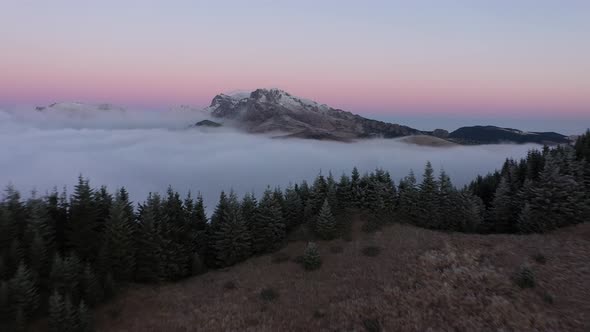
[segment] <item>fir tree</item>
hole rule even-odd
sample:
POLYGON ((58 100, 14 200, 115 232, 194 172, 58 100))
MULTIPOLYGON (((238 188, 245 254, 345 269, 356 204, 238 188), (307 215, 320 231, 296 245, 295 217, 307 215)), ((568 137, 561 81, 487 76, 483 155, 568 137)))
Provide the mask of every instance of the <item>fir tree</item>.
POLYGON ((335 219, 332 214, 328 200, 326 199, 323 204, 321 210, 320 208, 319 214, 316 220, 316 231, 319 236, 324 239, 332 239, 336 236, 337 230, 337 225, 335 219))
POLYGON ((242 217, 248 228, 252 233, 254 225, 255 224, 258 212, 258 203, 256 198, 253 193, 246 193, 243 198, 241 205, 241 211, 242 217))
POLYGON ((496 232, 510 232, 514 231, 515 216, 513 210, 512 199, 512 195, 509 181, 507 177, 503 177, 495 193, 489 215, 491 223, 490 227, 496 232))
POLYGON ((0 322, 5 321, 9 319, 11 313, 10 298, 10 292, 9 283, 3 280, 0 280, 0 322))
POLYGON ((111 208, 108 219, 105 226, 105 241, 104 245, 108 255, 106 261, 107 265, 104 271, 112 271, 115 279, 119 281, 131 281, 134 269, 133 234, 130 220, 126 210, 125 202, 118 199, 111 208))
POLYGON ((162 273, 161 239, 158 230, 158 220, 159 198, 150 195, 146 203, 140 206, 138 232, 136 242, 136 264, 135 279, 144 282, 154 282, 159 280, 162 273))
POLYGON ((70 331, 69 323, 66 316, 65 307, 65 303, 63 297, 58 290, 54 290, 52 294, 49 298, 48 310, 49 320, 49 331, 54 332, 70 331))
POLYGON ((303 259, 303 265, 306 270, 315 270, 321 267, 322 261, 316 244, 312 242, 309 242, 304 252, 303 259))
POLYGON ((77 315, 76 313, 77 318, 78 332, 90 332, 94 331, 94 327, 92 313, 88 309, 84 301, 80 301, 77 310, 77 315))
POLYGON ((93 261, 101 245, 99 227, 99 214, 94 197, 94 191, 89 187, 89 182, 80 176, 70 201, 70 216, 66 230, 67 245, 70 250, 74 250, 82 259, 93 261))
POLYGON ((10 287, 11 301, 16 311, 21 310, 25 320, 33 314, 37 309, 39 305, 39 294, 29 268, 21 261, 14 277, 10 281, 10 287))
MULTIPOLYGON (((185 205, 185 207, 189 213, 187 216, 187 221, 189 225, 189 231, 191 234, 193 239, 191 240, 193 244, 191 250, 192 253, 196 253, 199 257, 199 261, 206 256, 208 239, 207 238, 207 232, 209 225, 205 212, 205 208, 202 195, 199 193, 192 209, 185 205)), ((193 267, 191 262, 191 268, 193 274, 197 267, 193 267)), ((200 263, 204 266, 203 262, 200 263)), ((194 258, 192 262, 195 262, 194 258)))
POLYGON ((328 185, 325 179, 321 173, 316 178, 313 185, 308 199, 305 204, 305 208, 304 213, 306 221, 307 221, 313 230, 315 227, 315 218, 318 214, 324 201, 327 197, 328 193, 328 185))
POLYGON ((33 238, 29 250, 29 262, 34 278, 39 281, 40 285, 45 285, 45 281, 48 274, 48 253, 46 248, 45 243, 38 230, 35 229, 33 232, 33 238))
POLYGON ((91 306, 94 306, 102 302, 103 296, 103 291, 99 280, 96 276, 92 268, 89 263, 87 263, 83 272, 81 285, 82 291, 82 299, 91 306))
POLYGON ((424 227, 435 228, 438 218, 437 204, 438 184, 434 176, 434 172, 431 163, 427 161, 424 172, 422 182, 419 186, 420 219, 419 224, 424 227))
POLYGON ((229 266, 244 260, 249 256, 251 251, 250 246, 250 233, 242 218, 239 204, 236 195, 232 192, 226 200, 224 195, 222 195, 214 216, 215 224, 212 228, 213 233, 212 240, 213 238, 212 248, 215 255, 215 264, 220 267, 229 266))
POLYGON ((285 206, 284 214, 286 227, 288 231, 293 229, 299 225, 303 222, 304 216, 303 204, 299 195, 295 189, 291 186, 288 186, 285 192, 285 199, 284 208, 285 206))
POLYGON ((420 210, 418 206, 419 198, 419 194, 416 183, 416 179, 412 170, 409 175, 400 181, 398 192, 399 192, 399 213, 403 220, 412 224, 417 224, 420 214, 420 210))
POLYGON ((278 203, 269 188, 264 193, 259 203, 257 216, 251 229, 252 243, 252 248, 254 253, 265 253, 277 249, 284 239, 286 235, 286 228, 279 202, 278 203))
POLYGON ((352 207, 353 203, 353 197, 352 186, 350 178, 346 174, 342 174, 336 190, 337 200, 339 205, 338 210, 343 211, 348 208, 352 207))

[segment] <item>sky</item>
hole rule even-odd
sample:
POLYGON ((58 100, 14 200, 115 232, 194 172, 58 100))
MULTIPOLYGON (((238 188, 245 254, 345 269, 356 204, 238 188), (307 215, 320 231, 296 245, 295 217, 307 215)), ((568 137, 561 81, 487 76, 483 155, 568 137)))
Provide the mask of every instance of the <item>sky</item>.
POLYGON ((105 102, 123 105, 157 108, 185 104, 205 106, 220 92, 251 90, 262 87, 278 87, 296 95, 357 113, 385 119, 516 119, 526 126, 526 119, 560 120, 572 131, 590 127, 590 1, 579 0, 411 1, 387 1, 313 0, 284 1, 252 0, 248 1, 120 0, 83 1, 65 0, 3 0, 0 4, 0 105, 36 105, 62 101, 105 102))

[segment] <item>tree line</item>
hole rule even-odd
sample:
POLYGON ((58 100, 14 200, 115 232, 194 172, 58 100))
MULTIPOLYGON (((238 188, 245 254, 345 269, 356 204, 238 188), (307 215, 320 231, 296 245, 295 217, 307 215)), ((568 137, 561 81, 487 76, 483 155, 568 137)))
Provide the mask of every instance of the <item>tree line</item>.
POLYGON ((364 229, 371 230, 393 222, 403 222, 426 228, 448 231, 492 233, 518 233, 541 232, 585 221, 590 215, 590 162, 590 131, 579 138, 575 146, 559 146, 552 149, 532 150, 521 161, 507 160, 501 170, 477 178, 465 188, 457 188, 443 170, 437 174, 428 162, 419 182, 412 171, 396 185, 388 171, 380 169, 361 175, 357 169, 336 179, 332 174, 319 174, 310 185, 305 181, 284 188, 267 188, 259 198, 250 192, 240 198, 233 191, 221 193, 213 214, 208 219, 201 195, 183 197, 170 187, 164 196, 153 193, 135 207, 124 187, 112 193, 105 187, 92 188, 88 180, 80 176, 72 194, 56 190, 40 197, 35 193, 25 200, 12 186, 7 187, 0 205, 0 328, 22 330, 33 319, 46 316, 51 331, 89 331, 93 329, 91 309, 113 296, 128 283, 173 281, 202 273, 209 269, 231 266, 252 256, 276 251, 283 246, 290 232, 300 232, 305 239, 330 239, 346 235, 352 214, 366 215, 364 229))

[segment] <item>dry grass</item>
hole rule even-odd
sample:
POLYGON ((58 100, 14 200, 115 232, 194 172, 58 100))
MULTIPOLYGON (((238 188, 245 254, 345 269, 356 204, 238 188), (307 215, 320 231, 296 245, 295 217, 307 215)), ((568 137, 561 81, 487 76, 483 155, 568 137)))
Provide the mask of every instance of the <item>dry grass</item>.
MULTIPOLYGON (((322 269, 309 273, 292 261, 273 265, 273 255, 257 257, 224 271, 214 271, 178 283, 155 286, 135 286, 98 311, 96 318, 99 331, 361 331, 369 330, 398 331, 454 330, 459 331, 531 330, 548 331, 590 331, 590 225, 580 225, 545 235, 476 235, 440 233, 404 225, 393 225, 370 235, 353 228, 351 243, 340 240, 318 243, 323 262, 322 269), (536 288, 521 289, 512 280, 514 273, 524 263, 534 268, 536 288), (281 295, 270 303, 262 299, 260 293, 271 288, 281 295), (377 246, 382 249, 378 257, 366 257, 361 251, 368 246, 377 246), (540 264, 534 256, 541 251, 546 257, 546 264, 540 264), (231 291, 224 290, 224 286, 229 280, 239 286, 231 291), (334 253, 328 248, 342 246, 342 253, 334 253)), ((281 251, 292 258, 302 255, 306 242, 293 242, 281 251)))

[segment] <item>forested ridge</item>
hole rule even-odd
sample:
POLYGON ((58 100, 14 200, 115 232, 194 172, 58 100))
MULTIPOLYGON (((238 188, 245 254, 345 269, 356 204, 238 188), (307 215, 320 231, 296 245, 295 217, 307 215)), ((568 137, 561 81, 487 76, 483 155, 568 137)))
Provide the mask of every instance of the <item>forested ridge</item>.
POLYGON ((306 229, 305 237, 327 239, 346 235, 351 211, 367 214, 365 229, 372 230, 395 221, 437 230, 486 233, 520 233, 545 232, 560 227, 583 222, 590 217, 590 162, 590 131, 573 145, 531 150, 523 160, 507 160, 501 170, 478 178, 465 188, 456 188, 447 174, 442 170, 437 174, 428 162, 420 182, 412 172, 396 185, 388 172, 380 169, 361 175, 357 169, 336 179, 332 174, 319 174, 311 184, 303 182, 284 188, 268 188, 259 198, 250 193, 240 198, 233 192, 222 192, 211 218, 207 218, 201 195, 183 197, 170 187, 165 195, 152 194, 135 206, 124 187, 110 193, 106 187, 94 188, 81 175, 71 195, 56 190, 43 196, 33 194, 25 200, 13 187, 7 187, 0 205, 0 327, 4 330, 22 330, 34 319, 47 316, 51 331, 93 331, 92 308, 113 296, 128 283, 173 281, 213 269, 230 266, 253 256, 275 251, 283 245, 289 233, 306 229))

